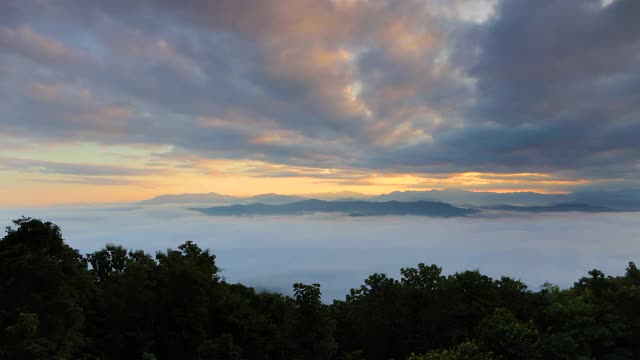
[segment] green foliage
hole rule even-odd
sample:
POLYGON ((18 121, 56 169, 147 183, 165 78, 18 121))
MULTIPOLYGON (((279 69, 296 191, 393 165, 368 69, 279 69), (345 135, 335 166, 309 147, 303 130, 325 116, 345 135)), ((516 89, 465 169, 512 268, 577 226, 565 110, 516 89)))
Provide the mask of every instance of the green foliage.
POLYGON ((539 291, 531 291, 520 281, 506 277, 493 279, 475 271, 465 271, 446 276, 438 266, 421 264, 414 268, 402 268, 400 280, 374 273, 342 300, 329 305, 322 303, 320 284, 293 284, 293 297, 256 291, 240 284, 229 284, 220 277, 215 256, 191 242, 151 255, 110 244, 84 257, 64 243, 60 229, 51 223, 29 218, 17 219, 0 243, 0 359, 234 359, 340 359, 344 360, 383 359, 439 360, 534 359, 640 359, 640 271, 633 262, 629 263, 624 276, 612 277, 594 269, 567 290, 546 283, 539 291))
POLYGON ((532 360, 540 358, 540 337, 538 332, 531 321, 527 322, 521 322, 509 311, 503 308, 497 308, 493 314, 483 319, 478 326, 478 336, 484 345, 483 347, 491 350, 499 356, 509 359, 515 359, 532 360))
POLYGON ((47 356, 47 341, 38 336, 40 323, 37 314, 31 313, 19 313, 16 320, 16 323, 7 327, 4 333, 7 339, 8 346, 4 355, 10 355, 11 357, 27 359, 45 359, 47 356))
POLYGON ((334 324, 333 320, 330 316, 327 306, 322 303, 321 298, 320 284, 315 284, 307 285, 300 283, 293 284, 295 316, 293 327, 294 333, 291 335, 294 339, 296 352, 299 358, 313 360, 331 359, 335 353, 337 348, 333 335, 334 329, 334 324))
POLYGON ((364 351, 362 350, 355 350, 353 351, 347 352, 342 355, 341 360, 365 360, 364 351))
POLYGON ((205 340, 200 346, 198 352, 198 358, 204 360, 241 360, 241 348, 234 344, 232 334, 225 333, 214 340, 205 340))
POLYGON ((145 353, 142 354, 142 360, 156 360, 157 358, 154 354, 145 352, 145 353))
POLYGON ((412 353, 406 360, 492 360, 497 358, 490 352, 483 352, 480 345, 477 342, 467 341, 447 349, 435 350, 423 355, 416 355, 412 353))
POLYGON ((93 289, 93 284, 84 259, 78 252, 65 244, 59 227, 51 223, 24 217, 14 221, 15 228, 10 227, 6 228, 6 236, 0 240, 0 311, 0 358, 69 358, 79 353, 86 344, 85 327, 85 309, 93 289), (16 347, 16 343, 24 343, 23 347, 16 347))

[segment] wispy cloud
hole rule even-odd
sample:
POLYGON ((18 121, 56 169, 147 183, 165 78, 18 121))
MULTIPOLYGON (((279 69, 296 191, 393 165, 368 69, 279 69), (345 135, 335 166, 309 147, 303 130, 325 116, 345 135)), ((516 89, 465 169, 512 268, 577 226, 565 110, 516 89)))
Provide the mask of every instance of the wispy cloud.
POLYGON ((145 176, 162 173, 163 172, 156 169, 147 169, 115 166, 111 165, 71 163, 15 158, 8 158, 0 157, 0 170, 5 170, 20 171, 49 174, 77 175, 82 176, 145 176))

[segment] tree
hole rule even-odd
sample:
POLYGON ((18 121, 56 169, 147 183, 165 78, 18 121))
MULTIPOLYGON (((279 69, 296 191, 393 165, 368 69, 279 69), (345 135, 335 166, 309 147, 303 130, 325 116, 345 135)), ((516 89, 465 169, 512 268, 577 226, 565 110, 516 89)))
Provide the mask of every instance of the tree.
POLYGON ((456 273, 448 277, 443 284, 443 292, 442 299, 446 305, 444 310, 452 323, 447 332, 452 342, 455 343, 465 339, 471 339, 476 337, 475 331, 480 320, 491 313, 495 309, 497 301, 497 285, 492 279, 476 270, 456 273))
POLYGON ((88 320, 87 333, 93 340, 92 352, 97 356, 118 359, 126 358, 137 359, 144 353, 152 354, 155 346, 155 324, 159 315, 156 304, 157 294, 156 263, 152 257, 142 251, 130 252, 120 246, 108 245, 103 249, 86 255, 97 287, 96 295, 91 302, 92 306, 87 309, 86 314, 88 320))
POLYGON ((481 345, 476 342, 471 341, 467 341, 447 349, 434 350, 423 355, 417 355, 412 353, 407 360, 492 360, 497 359, 492 352, 483 352, 481 349, 481 345))
POLYGON ((217 275, 218 269, 215 263, 215 257, 207 250, 203 250, 191 241, 187 241, 175 250, 169 249, 164 253, 156 253, 156 259, 158 264, 155 273, 157 291, 153 305, 157 306, 155 324, 155 353, 164 358, 173 358, 192 359, 196 358, 199 346, 207 337, 208 310, 210 301, 211 289, 219 280, 217 275))
POLYGON ((234 344, 232 335, 228 333, 224 333, 219 337, 214 340, 208 340, 202 343, 198 351, 198 358, 201 360, 239 360, 242 358, 241 354, 241 350, 238 346, 234 344))
POLYGON ((47 359, 47 347, 51 345, 44 339, 40 338, 38 333, 40 324, 37 314, 31 313, 20 313, 16 319, 16 323, 7 327, 4 334, 8 338, 7 347, 0 352, 0 358, 39 359, 47 359))
POLYGON ((441 329, 446 325, 446 318, 442 309, 446 304, 441 303, 442 288, 445 278, 442 274, 442 268, 435 265, 427 266, 421 262, 417 268, 402 268, 400 272, 402 276, 400 280, 401 286, 401 298, 400 305, 396 312, 397 316, 402 316, 402 331, 408 335, 403 336, 404 340, 401 345, 402 355, 414 351, 420 353, 447 345, 446 340, 442 335, 441 329))
POLYGON ((482 342, 484 350, 489 350, 499 356, 509 359, 535 360, 540 358, 541 353, 540 348, 540 337, 532 322, 521 322, 509 311, 503 308, 497 308, 493 314, 483 319, 478 326, 478 338, 482 342))
POLYGON ((7 227, 5 236, 0 242, 0 321, 0 348, 11 348, 16 345, 15 341, 30 341, 38 349, 32 353, 43 354, 51 358, 68 358, 79 354, 86 344, 84 311, 93 288, 85 261, 79 253, 64 243, 59 227, 49 222, 24 217, 14 221, 15 228, 7 227))
POLYGON ((341 326, 338 332, 343 335, 342 326, 348 326, 348 337, 341 336, 339 343, 341 348, 349 351, 356 350, 363 350, 367 359, 385 359, 403 357, 402 344, 404 340, 403 332, 400 328, 403 324, 400 303, 403 297, 402 286, 400 282, 387 276, 386 274, 374 273, 364 280, 364 284, 357 289, 351 289, 342 306, 341 312, 349 319, 347 324, 339 319, 341 326))
POLYGON ((337 349, 335 341, 333 337, 334 329, 334 323, 330 316, 327 307, 321 302, 321 293, 319 284, 306 285, 301 283, 293 284, 294 296, 295 318, 293 327, 296 353, 300 359, 318 360, 331 359, 337 349))

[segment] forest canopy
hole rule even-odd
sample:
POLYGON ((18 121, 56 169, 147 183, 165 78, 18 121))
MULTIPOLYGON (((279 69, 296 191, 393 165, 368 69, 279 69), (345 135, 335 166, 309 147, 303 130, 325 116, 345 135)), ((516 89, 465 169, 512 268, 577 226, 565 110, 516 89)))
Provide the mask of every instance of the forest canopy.
POLYGON ((419 264, 414 268, 402 268, 400 280, 378 273, 371 275, 342 299, 327 305, 321 302, 321 284, 293 284, 293 296, 257 291, 241 284, 228 284, 221 275, 214 254, 189 241, 173 249, 158 252, 154 255, 113 244, 84 255, 67 245, 58 226, 50 222, 24 217, 14 221, 0 242, 0 359, 339 359, 343 360, 372 359, 640 359, 640 271, 633 262, 628 263, 623 276, 607 276, 595 268, 566 290, 548 283, 533 291, 519 280, 504 276, 496 280, 473 270, 444 275, 439 266, 419 264))

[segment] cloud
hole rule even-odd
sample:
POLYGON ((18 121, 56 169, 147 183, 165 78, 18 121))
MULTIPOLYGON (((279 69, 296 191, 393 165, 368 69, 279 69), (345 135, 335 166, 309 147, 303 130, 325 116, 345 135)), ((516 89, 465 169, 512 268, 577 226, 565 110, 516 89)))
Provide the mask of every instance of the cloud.
POLYGON ((374 172, 436 175, 467 172, 508 173, 537 172, 574 180, 634 179, 640 175, 640 108, 640 31, 636 23, 640 10, 637 0, 617 0, 604 7, 599 0, 537 1, 465 1, 318 0, 216 1, 190 0, 179 2, 159 0, 127 1, 41 2, 26 0, 5 2, 0 28, 0 77, 0 125, 9 135, 35 144, 88 142, 130 146, 170 146, 174 152, 205 160, 226 159, 272 163, 290 167, 339 169, 343 172, 374 172))
POLYGON ((470 148, 464 153, 495 163, 512 167, 516 163, 547 171, 555 171, 569 168, 586 174, 600 171, 602 176, 612 168, 616 171, 633 167, 640 153, 639 143, 632 140, 640 132, 640 109, 637 105, 640 100, 640 31, 635 20, 640 14, 640 7, 637 1, 619 0, 603 8, 600 1, 505 1, 499 6, 495 19, 476 28, 478 35, 468 37, 478 44, 468 43, 468 60, 469 72, 476 82, 477 104, 466 113, 469 127, 442 139, 444 144, 456 148, 470 148))
POLYGON ((321 282, 324 301, 343 299, 350 289, 360 286, 366 277, 375 272, 381 272, 398 279, 401 267, 416 266, 419 262, 442 266, 446 274, 477 268, 483 273, 498 278, 502 275, 518 278, 534 289, 548 281, 567 288, 590 270, 597 267, 608 275, 622 274, 627 263, 639 257, 637 214, 592 214, 517 215, 509 218, 479 218, 447 219, 400 217, 390 217, 381 222, 377 219, 315 215, 296 218, 220 218, 204 216, 181 208, 163 207, 152 208, 122 207, 67 207, 57 207, 0 209, 0 225, 9 225, 11 220, 22 214, 51 221, 61 226, 65 240, 83 253, 93 252, 114 241, 128 248, 144 250, 149 253, 176 247, 190 239, 203 248, 209 248, 217 256, 216 261, 227 281, 288 293, 295 282, 321 282))
POLYGON ((53 178, 45 179, 36 179, 31 181, 35 182, 65 184, 78 185, 89 185, 112 186, 126 186, 149 187, 154 185, 148 181, 125 178, 117 178, 101 176, 93 176, 89 177, 83 176, 85 177, 63 178, 57 179, 53 178))
POLYGON ((14 28, 0 27, 0 43, 5 49, 9 49, 14 53, 46 65, 54 64, 60 66, 69 67, 86 65, 92 61, 89 55, 69 47, 62 42, 38 32, 26 25, 22 25, 14 28))
POLYGON ((93 164, 71 163, 38 160, 0 157, 0 170, 9 171, 20 171, 50 174, 75 175, 82 176, 144 176, 161 173, 161 171, 154 169, 146 169, 93 164))

